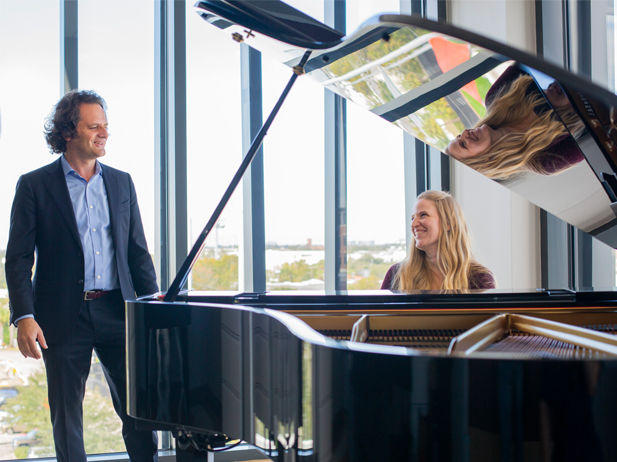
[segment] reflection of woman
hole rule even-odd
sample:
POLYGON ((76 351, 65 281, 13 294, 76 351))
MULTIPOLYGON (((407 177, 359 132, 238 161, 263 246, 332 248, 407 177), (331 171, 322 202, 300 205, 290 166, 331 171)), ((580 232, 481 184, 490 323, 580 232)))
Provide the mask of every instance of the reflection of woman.
POLYGON ((491 272, 473 259, 466 222, 459 204, 450 194, 438 191, 426 191, 418 196, 413 212, 411 225, 413 236, 409 254, 403 262, 395 264, 388 270, 381 287, 382 289, 403 290, 444 289, 448 290, 469 289, 486 289, 495 288, 495 281, 491 272))
POLYGON ((446 153, 491 178, 503 180, 523 171, 531 171, 544 175, 549 175, 558 173, 582 161, 583 157, 575 142, 562 122, 555 114, 557 112, 566 125, 578 127, 573 135, 578 136, 583 129, 583 125, 557 83, 552 83, 544 93, 555 110, 552 110, 538 89, 532 77, 513 66, 506 70, 490 89, 486 98, 487 114, 473 129, 467 129, 447 146, 446 153))

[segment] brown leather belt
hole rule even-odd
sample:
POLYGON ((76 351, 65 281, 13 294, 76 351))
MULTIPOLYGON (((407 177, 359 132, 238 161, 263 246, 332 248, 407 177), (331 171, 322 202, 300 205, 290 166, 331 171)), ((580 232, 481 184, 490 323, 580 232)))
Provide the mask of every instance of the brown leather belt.
POLYGON ((84 300, 95 300, 100 298, 110 293, 112 291, 94 290, 92 291, 88 291, 84 292, 84 300))

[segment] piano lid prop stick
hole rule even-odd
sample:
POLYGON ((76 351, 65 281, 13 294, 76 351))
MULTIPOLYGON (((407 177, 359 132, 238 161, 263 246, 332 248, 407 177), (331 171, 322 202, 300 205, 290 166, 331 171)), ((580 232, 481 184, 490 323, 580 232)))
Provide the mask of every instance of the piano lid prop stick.
POLYGON ((250 148, 211 217, 190 251, 172 284, 162 300, 170 303, 176 300, 177 295, 188 279, 188 275, 202 251, 205 244, 205 240, 208 235, 216 223, 244 174, 260 147, 267 132, 298 76, 303 74, 304 67, 312 51, 307 49, 298 66, 293 67, 294 72, 279 99, 270 114, 268 118, 253 141, 250 148))

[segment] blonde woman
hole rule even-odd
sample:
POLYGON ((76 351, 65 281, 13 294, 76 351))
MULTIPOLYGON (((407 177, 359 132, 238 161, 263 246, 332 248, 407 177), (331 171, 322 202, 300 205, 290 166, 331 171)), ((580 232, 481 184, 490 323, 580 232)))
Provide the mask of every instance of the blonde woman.
POLYGON ((571 127, 575 127, 573 135, 577 138, 582 133, 584 126, 558 84, 553 82, 544 93, 555 110, 553 111, 540 92, 532 77, 513 66, 506 70, 490 89, 486 97, 487 114, 473 129, 467 129, 449 144, 444 152, 492 179, 504 180, 524 171, 530 171, 544 175, 556 174, 582 161, 584 157, 561 120, 571 127))
POLYGON ((381 289, 402 290, 442 290, 489 289, 497 287, 491 272, 475 260, 472 254, 469 235, 461 207, 449 193, 429 190, 419 195, 413 211, 411 227, 413 236, 409 254, 405 260, 392 266, 385 276, 381 289))

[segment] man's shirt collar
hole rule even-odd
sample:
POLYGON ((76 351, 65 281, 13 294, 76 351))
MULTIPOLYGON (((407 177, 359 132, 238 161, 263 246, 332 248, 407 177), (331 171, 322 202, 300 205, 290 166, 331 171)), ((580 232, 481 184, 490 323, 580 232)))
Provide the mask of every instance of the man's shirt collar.
MULTIPOLYGON (((65 177, 72 173, 72 171, 76 177, 82 178, 70 165, 63 154, 61 157, 61 162, 65 177)), ((96 163, 95 174, 96 175, 101 175, 102 177, 102 169, 100 164, 97 159, 96 163)))

